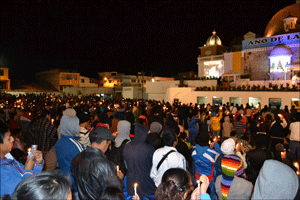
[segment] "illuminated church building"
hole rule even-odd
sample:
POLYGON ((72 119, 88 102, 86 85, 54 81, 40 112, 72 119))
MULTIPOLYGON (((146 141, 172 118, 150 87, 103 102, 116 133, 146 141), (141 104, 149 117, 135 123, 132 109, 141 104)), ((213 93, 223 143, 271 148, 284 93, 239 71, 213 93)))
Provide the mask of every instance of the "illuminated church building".
POLYGON ((291 80, 293 76, 298 74, 300 71, 300 61, 299 56, 300 52, 300 4, 298 0, 297 3, 286 7, 281 10, 274 15, 267 25, 264 33, 264 37, 257 37, 256 33, 249 32, 242 37, 244 38, 237 38, 231 43, 231 47, 227 47, 223 46, 221 39, 217 36, 215 31, 213 31, 213 35, 209 37, 206 43, 203 47, 199 47, 201 53, 198 59, 198 76, 201 77, 219 77, 223 74, 232 70, 241 74, 242 75, 248 75, 250 80, 291 80))

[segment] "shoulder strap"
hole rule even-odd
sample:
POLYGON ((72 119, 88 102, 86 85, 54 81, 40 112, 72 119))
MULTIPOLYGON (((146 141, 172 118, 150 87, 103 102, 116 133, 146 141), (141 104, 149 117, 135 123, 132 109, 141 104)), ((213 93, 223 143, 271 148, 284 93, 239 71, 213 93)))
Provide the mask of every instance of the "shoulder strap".
POLYGON ((175 150, 171 150, 166 154, 165 154, 158 164, 157 167, 157 171, 163 162, 167 157, 170 153, 175 152, 175 150))

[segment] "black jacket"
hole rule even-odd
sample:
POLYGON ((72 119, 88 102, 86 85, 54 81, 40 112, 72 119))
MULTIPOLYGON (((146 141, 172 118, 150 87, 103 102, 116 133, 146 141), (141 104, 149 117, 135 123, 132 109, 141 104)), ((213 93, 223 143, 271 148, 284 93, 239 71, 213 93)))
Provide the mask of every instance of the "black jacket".
POLYGON ((74 179, 75 184, 78 190, 79 197, 81 200, 90 199, 98 199, 102 193, 106 188, 110 186, 114 186, 118 188, 122 191, 123 186, 121 180, 117 176, 117 172, 114 164, 108 160, 101 150, 91 147, 87 147, 87 149, 79 154, 72 160, 71 167, 71 172, 74 179))

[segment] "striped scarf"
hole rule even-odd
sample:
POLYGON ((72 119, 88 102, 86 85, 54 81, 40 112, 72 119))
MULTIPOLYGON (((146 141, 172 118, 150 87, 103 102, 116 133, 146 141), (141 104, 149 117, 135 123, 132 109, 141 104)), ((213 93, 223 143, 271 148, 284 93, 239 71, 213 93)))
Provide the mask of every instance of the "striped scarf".
POLYGON ((244 171, 243 166, 243 162, 238 156, 234 155, 226 155, 222 158, 221 165, 222 171, 221 188, 222 196, 223 200, 227 200, 227 198, 230 188, 232 182, 235 176, 240 176, 243 172, 244 171))

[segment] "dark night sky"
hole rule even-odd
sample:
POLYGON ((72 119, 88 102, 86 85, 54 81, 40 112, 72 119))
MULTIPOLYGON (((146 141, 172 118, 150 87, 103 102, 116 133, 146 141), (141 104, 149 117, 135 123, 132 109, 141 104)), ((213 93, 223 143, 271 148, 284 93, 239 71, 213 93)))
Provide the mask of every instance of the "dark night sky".
POLYGON ((202 46, 212 34, 214 28, 225 46, 229 46, 230 42, 237 37, 240 37, 250 31, 262 36, 267 25, 271 18, 281 9, 296 2, 295 0, 283 0, 279 2, 267 0, 236 0, 218 1, 214 0, 190 1, 101 1, 87 1, 46 1, 49 3, 40 3, 41 1, 15 1, 8 3, 1 3, 1 62, 4 67, 9 67, 11 79, 31 80, 35 72, 55 67, 65 69, 76 69, 84 76, 98 78, 97 72, 108 71, 116 71, 128 74, 136 74, 140 71, 144 71, 149 76, 151 71, 155 76, 175 76, 178 72, 189 71, 197 71, 197 58, 200 52, 198 47, 202 46))

